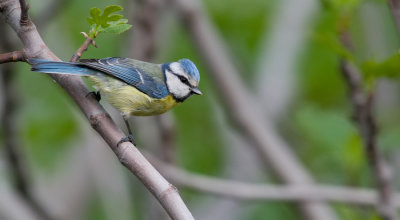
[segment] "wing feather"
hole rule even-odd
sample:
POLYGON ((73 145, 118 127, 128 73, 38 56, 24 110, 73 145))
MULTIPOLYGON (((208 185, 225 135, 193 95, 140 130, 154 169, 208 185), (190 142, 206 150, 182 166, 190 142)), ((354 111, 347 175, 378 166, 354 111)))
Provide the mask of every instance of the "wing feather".
POLYGON ((111 58, 98 59, 94 59, 80 60, 79 64, 102 72, 107 75, 114 77, 136 88, 140 91, 154 98, 162 98, 167 97, 169 93, 167 88, 164 82, 164 77, 161 71, 161 68, 152 64, 134 60, 127 58, 109 57, 111 58))

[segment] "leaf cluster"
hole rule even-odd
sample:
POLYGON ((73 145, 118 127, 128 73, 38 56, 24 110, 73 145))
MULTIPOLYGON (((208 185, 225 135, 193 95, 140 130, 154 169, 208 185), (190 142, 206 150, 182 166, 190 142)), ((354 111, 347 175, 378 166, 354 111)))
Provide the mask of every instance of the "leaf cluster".
POLYGON ((94 7, 90 9, 90 16, 87 20, 91 28, 89 36, 92 38, 96 37, 100 33, 104 32, 105 33, 119 34, 124 32, 130 29, 133 25, 127 24, 128 19, 124 19, 122 15, 118 14, 113 14, 124 9, 118 5, 110 5, 105 8, 103 12, 98 8, 94 7))

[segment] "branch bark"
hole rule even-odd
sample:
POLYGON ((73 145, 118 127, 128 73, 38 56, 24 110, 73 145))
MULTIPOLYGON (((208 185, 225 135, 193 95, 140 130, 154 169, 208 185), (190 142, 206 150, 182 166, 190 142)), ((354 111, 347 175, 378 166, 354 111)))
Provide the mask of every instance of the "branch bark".
MULTIPOLYGON (((276 173, 284 182, 292 184, 312 184, 313 180, 311 175, 296 157, 288 146, 284 142, 274 130, 269 122, 265 120, 264 114, 260 111, 261 107, 244 85, 239 78, 239 74, 233 63, 229 58, 224 44, 220 37, 202 10, 199 1, 169 0, 174 4, 183 23, 191 35, 194 42, 211 71, 211 77, 220 93, 222 97, 222 100, 230 111, 228 113, 236 124, 243 132, 254 144, 262 157, 273 169, 276 173)), ((323 220, 337 219, 333 210, 324 203, 308 202, 300 202, 299 204, 307 219, 314 220, 325 219, 323 220)))
MULTIPOLYGON (((101 136, 107 143, 114 152, 122 164, 138 177, 154 196, 156 197, 172 219, 194 219, 181 198, 175 187, 165 180, 143 156, 133 144, 125 142, 117 146, 118 141, 126 135, 119 129, 109 115, 95 99, 91 96, 86 96, 89 92, 83 81, 78 77, 74 76, 50 75, 68 93, 88 119, 91 125, 101 136)), ((58 61, 60 60, 45 44, 36 29, 35 25, 31 22, 27 25, 20 25, 21 12, 18 0, 0 0, 0 10, 3 14, 7 23, 11 26, 18 35, 24 46, 24 53, 27 58, 39 58, 58 61)))
POLYGON ((0 64, 4 63, 13 62, 25 61, 25 59, 22 51, 13 51, 8 53, 0 54, 0 64))

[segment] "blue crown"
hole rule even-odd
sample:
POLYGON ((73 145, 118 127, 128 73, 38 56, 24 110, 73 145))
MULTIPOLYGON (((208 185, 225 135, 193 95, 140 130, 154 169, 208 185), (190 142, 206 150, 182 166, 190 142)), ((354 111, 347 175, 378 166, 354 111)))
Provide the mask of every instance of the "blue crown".
POLYGON ((186 72, 193 78, 198 82, 200 81, 200 75, 198 70, 193 62, 188 59, 181 59, 178 61, 186 72))

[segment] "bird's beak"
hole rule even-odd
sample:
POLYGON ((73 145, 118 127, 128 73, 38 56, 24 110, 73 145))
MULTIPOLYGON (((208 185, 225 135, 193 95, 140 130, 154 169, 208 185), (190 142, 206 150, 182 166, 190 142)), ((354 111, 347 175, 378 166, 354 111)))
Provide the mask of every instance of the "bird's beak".
POLYGON ((201 95, 202 95, 202 92, 197 88, 192 88, 191 90, 194 94, 201 95))

